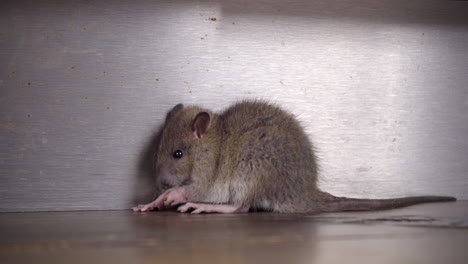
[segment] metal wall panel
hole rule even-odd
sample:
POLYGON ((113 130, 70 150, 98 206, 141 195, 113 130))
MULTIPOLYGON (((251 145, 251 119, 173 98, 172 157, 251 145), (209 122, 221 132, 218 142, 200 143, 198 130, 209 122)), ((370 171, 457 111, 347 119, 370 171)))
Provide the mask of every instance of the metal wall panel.
POLYGON ((149 198, 151 168, 150 159, 154 136, 168 109, 177 103, 196 104, 220 111, 238 99, 260 98, 272 101, 297 114, 315 143, 320 159, 322 188, 338 195, 381 198, 406 195, 435 194, 454 195, 461 199, 468 198, 468 2, 462 1, 309 1, 305 0, 263 1, 30 1, 14 0, 0 3, 0 211, 123 209, 149 198))

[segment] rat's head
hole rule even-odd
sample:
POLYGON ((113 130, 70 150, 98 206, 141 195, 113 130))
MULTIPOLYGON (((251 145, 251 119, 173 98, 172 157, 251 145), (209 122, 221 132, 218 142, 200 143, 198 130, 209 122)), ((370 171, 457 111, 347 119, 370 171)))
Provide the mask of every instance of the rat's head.
POLYGON ((209 143, 209 135, 208 131, 213 122, 213 115, 207 111, 197 107, 184 108, 183 104, 177 104, 167 115, 157 151, 156 159, 157 183, 162 190, 177 186, 185 185, 192 182, 193 170, 204 157, 203 153, 200 153, 200 148, 207 149, 207 143, 209 143))

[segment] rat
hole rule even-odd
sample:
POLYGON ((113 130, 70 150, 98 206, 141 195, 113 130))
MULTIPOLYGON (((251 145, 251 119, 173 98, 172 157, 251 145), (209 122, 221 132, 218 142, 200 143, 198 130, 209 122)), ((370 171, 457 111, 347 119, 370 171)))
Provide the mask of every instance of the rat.
POLYGON ((445 196, 422 196, 387 199, 362 199, 338 197, 320 190, 317 185, 317 160, 312 143, 297 119, 290 113, 267 101, 239 101, 220 114, 198 107, 185 107, 180 103, 167 113, 156 152, 156 184, 162 193, 153 202, 132 208, 136 211, 161 210, 176 207, 179 212, 204 213, 239 213, 251 211, 268 211, 282 213, 312 213, 346 211, 357 211, 391 209, 420 203, 433 202, 453 201, 457 198, 445 196))

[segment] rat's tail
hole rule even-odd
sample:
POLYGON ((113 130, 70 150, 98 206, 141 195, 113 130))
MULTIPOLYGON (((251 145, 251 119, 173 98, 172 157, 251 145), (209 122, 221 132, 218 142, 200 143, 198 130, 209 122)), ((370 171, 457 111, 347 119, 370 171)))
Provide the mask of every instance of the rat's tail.
POLYGON ((320 197, 322 201, 322 206, 321 211, 324 212, 355 211, 360 211, 381 210, 390 209, 408 206, 421 203, 440 202, 456 201, 456 197, 442 196, 420 196, 399 198, 387 199, 362 199, 341 197, 337 197, 325 192, 321 192, 320 197))

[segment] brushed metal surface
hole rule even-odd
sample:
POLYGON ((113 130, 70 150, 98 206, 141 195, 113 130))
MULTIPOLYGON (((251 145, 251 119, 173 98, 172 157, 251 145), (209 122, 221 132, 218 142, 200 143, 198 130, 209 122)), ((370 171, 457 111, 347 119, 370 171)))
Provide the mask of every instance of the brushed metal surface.
POLYGON ((168 109, 177 103, 196 104, 219 111, 237 100, 247 98, 262 98, 276 103, 296 114, 315 143, 320 159, 322 188, 334 194, 377 198, 425 194, 453 195, 468 200, 468 18, 468 3, 463 1, 308 1, 304 0, 268 1, 33 1, 3 1, 0 5, 0 211, 123 209, 131 207, 136 201, 148 200, 151 169, 149 162, 154 136, 168 109))

